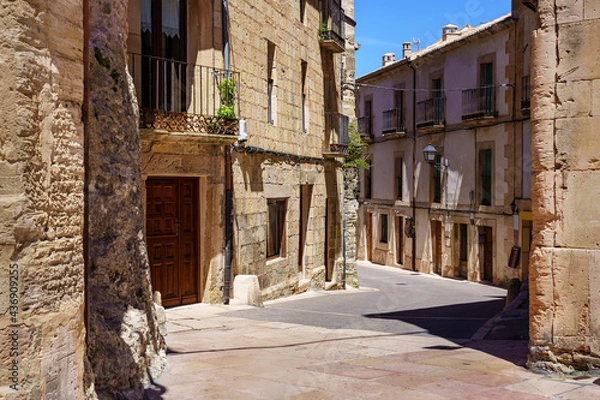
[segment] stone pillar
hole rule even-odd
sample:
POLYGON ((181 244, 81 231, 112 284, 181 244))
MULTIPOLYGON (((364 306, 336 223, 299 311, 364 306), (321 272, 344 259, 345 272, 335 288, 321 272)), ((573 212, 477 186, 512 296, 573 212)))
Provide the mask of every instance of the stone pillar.
POLYGON ((534 369, 565 372, 600 367, 600 214, 600 207, 596 200, 600 195, 600 142, 597 137, 600 121, 600 42, 596 39, 600 28, 600 8, 595 0, 578 1, 538 0, 538 26, 533 35, 532 72, 532 122, 534 249, 531 259, 530 274, 530 367, 534 369))
POLYGON ((0 11, 0 338, 0 399, 84 398, 83 385, 85 350, 84 321, 84 279, 82 235, 83 215, 83 128, 81 110, 83 99, 83 49, 82 2, 78 0, 49 0, 31 1, 18 0, 1 3, 0 11))
POLYGON ((89 17, 89 60, 88 145, 88 234, 89 264, 88 293, 89 322, 88 355, 90 363, 89 377, 92 381, 100 399, 126 398, 141 399, 144 387, 163 370, 165 361, 165 344, 159 333, 151 293, 148 261, 143 229, 144 219, 141 194, 140 145, 138 126, 138 109, 132 80, 127 71, 126 41, 127 35, 127 0, 90 0, 89 17))
POLYGON ((345 217, 346 219, 345 225, 346 271, 346 285, 357 288, 359 283, 356 259, 357 253, 357 237, 358 215, 359 204, 356 195, 358 192, 358 168, 344 168, 344 197, 343 195, 345 217))

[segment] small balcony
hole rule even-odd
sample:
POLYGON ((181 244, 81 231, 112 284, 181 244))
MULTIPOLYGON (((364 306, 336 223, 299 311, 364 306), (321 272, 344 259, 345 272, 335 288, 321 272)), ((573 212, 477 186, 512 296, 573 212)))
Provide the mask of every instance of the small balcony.
POLYGON ((238 118, 240 101, 238 88, 240 80, 239 73, 184 62, 137 54, 129 53, 128 68, 135 84, 140 110, 139 129, 158 130, 170 132, 184 132, 213 135, 238 136, 238 118))
POLYGON ((362 140, 366 142, 371 142, 373 139, 373 135, 372 124, 373 120, 371 116, 366 116, 358 118, 358 128, 359 134, 362 140))
POLYGON ((416 106, 417 107, 416 111, 417 127, 424 131, 431 130, 436 130, 443 129, 445 124, 445 97, 436 97, 423 101, 417 103, 416 106))
POLYGON ((528 75, 522 77, 521 94, 521 107, 522 111, 529 111, 530 107, 530 76, 528 75))
POLYGON ((322 0, 321 19, 321 24, 319 30, 319 40, 321 47, 333 53, 341 53, 345 50, 344 27, 344 12, 339 1, 337 0, 322 0))
POLYGON ((464 90, 462 92, 462 121, 485 120, 493 119, 497 117, 496 100, 496 86, 485 86, 480 88, 464 90))
POLYGON ((342 157, 348 155, 349 133, 349 117, 336 112, 325 112, 324 116, 325 118, 325 138, 328 139, 329 146, 328 151, 324 152, 324 156, 337 157, 342 157))
POLYGON ((394 108, 383 112, 383 135, 387 137, 390 136, 404 136, 406 133, 405 117, 406 113, 405 109, 394 108))

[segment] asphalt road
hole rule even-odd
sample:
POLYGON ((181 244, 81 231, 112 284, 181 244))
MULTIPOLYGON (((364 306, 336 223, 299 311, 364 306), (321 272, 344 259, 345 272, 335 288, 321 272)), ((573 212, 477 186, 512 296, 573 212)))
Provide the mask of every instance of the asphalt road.
POLYGON ((449 339, 470 339, 484 323, 501 311, 505 303, 506 290, 488 285, 455 280, 382 266, 360 263, 359 268, 360 290, 350 289, 344 292, 331 292, 321 293, 317 296, 309 294, 295 296, 291 299, 266 302, 265 307, 227 313, 228 316, 245 318, 253 320, 285 322, 320 327, 330 329, 350 329, 365 330, 390 334, 413 335, 433 335, 449 339))

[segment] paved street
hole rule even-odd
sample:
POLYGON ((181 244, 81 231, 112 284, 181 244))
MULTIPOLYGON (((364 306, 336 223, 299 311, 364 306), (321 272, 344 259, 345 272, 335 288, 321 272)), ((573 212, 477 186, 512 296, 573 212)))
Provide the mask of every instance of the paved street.
POLYGON ((169 349, 167 369, 150 392, 150 399, 406 399, 432 400, 455 399, 564 399, 571 400, 600 398, 600 388, 592 377, 577 379, 537 375, 525 369, 527 341, 481 340, 489 327, 485 323, 504 307, 505 289, 361 263, 359 270, 361 288, 334 292, 311 292, 289 298, 266 302, 264 308, 202 304, 167 309, 169 334, 166 339, 169 349))

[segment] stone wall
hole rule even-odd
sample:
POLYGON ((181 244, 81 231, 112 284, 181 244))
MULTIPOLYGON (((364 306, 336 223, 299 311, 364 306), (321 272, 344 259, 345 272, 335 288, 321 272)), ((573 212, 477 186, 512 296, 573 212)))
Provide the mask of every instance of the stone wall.
POLYGON ((3 2, 0 12, 0 297, 0 397, 9 399, 22 398, 82 398, 84 367, 84 287, 82 234, 83 214, 83 128, 81 110, 83 99, 83 30, 81 14, 82 2, 77 0, 63 1, 19 1, 3 2))
POLYGON ((149 385, 152 378, 158 376, 164 367, 166 346, 158 331, 153 305, 147 254, 143 231, 144 219, 141 194, 140 149, 137 103, 133 83, 126 69, 127 0, 90 0, 89 48, 90 54, 88 121, 88 158, 87 162, 89 218, 88 225, 89 276, 88 281, 89 322, 88 353, 90 367, 88 371, 100 399, 112 399, 119 396, 134 399, 141 398, 144 387, 149 385))
POLYGON ((598 222, 600 211, 594 200, 600 192, 600 177, 598 158, 600 143, 597 139, 597 127, 600 122, 600 42, 596 39, 600 28, 600 6, 593 0, 574 2, 538 0, 538 26, 533 35, 532 72, 532 120, 534 251, 531 259, 530 276, 530 337, 531 341, 530 366, 535 369, 569 372, 600 368, 600 307, 599 294, 600 226, 598 222))

